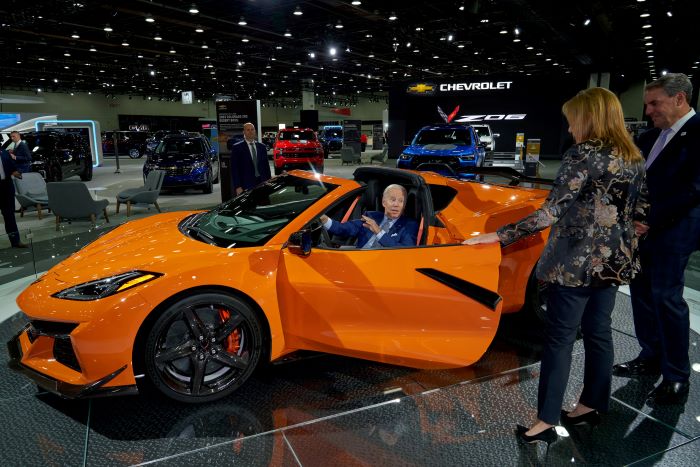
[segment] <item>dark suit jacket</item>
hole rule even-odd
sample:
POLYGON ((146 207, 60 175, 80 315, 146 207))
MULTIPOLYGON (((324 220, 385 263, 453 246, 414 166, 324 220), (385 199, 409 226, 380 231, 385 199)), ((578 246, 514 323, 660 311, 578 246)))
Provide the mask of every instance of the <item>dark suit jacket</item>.
POLYGON ((6 150, 0 150, 0 158, 6 178, 0 182, 0 196, 2 199, 2 204, 3 210, 7 209, 11 209, 12 214, 14 217, 14 197, 15 191, 11 176, 13 172, 18 171, 15 162, 6 150))
MULTIPOLYGON (((235 195, 235 189, 240 186, 245 190, 252 188, 258 183, 254 174, 254 168, 249 148, 247 142, 244 140, 233 144, 231 154, 231 165, 232 191, 235 195)), ((256 142, 255 144, 257 151, 258 170, 260 175, 260 182, 270 179, 271 175, 268 161, 266 148, 262 143, 256 142)))
MULTIPOLYGON (((402 215, 393 225, 391 229, 382 236, 377 243, 381 246, 385 247, 408 246, 415 246, 417 242, 418 227, 418 223, 414 220, 402 215)), ((333 220, 329 233, 347 238, 357 238, 357 246, 361 249, 373 235, 370 230, 364 227, 361 219, 354 220, 342 223, 333 220)), ((384 217, 384 213, 376 211, 370 211, 365 214, 373 219, 377 224, 381 223, 384 217)))
POLYGON ((19 144, 18 143, 14 149, 14 154, 16 158, 15 162, 17 166, 22 172, 26 172, 30 170, 30 164, 32 161, 31 153, 25 140, 21 140, 19 144))
MULTIPOLYGON (((688 226, 682 220, 691 218, 700 219, 700 114, 696 114, 687 121, 668 143, 648 169, 647 174, 648 199, 651 206, 648 222, 650 227, 649 236, 654 237, 655 232, 668 229, 684 229, 683 235, 678 235, 678 241, 685 242, 690 246, 697 245, 700 234, 696 227, 700 222, 695 221, 690 231, 685 231, 688 226)), ((647 158, 661 130, 655 127, 639 136, 639 147, 647 158)))

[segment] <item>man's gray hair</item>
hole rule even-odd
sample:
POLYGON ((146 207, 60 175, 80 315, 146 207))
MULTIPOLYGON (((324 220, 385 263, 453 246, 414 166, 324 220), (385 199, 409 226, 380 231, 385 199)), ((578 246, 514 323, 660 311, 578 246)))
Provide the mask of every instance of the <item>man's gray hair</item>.
POLYGON ((645 90, 660 88, 670 97, 682 92, 685 94, 686 100, 689 103, 692 97, 692 84, 688 76, 682 73, 668 73, 660 78, 649 83, 645 86, 645 90))
POLYGON ((396 189, 400 189, 401 190, 404 197, 404 203, 406 202, 407 194, 407 190, 402 185, 396 184, 391 184, 387 186, 383 192, 383 199, 387 197, 389 191, 396 189))

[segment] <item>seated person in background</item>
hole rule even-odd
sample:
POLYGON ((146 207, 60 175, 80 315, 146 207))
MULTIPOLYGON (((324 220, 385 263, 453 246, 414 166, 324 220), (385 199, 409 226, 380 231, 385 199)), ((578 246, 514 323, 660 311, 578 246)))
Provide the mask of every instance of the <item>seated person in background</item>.
POLYGON ((321 221, 330 234, 346 238, 357 238, 357 246, 364 249, 371 248, 405 246, 415 246, 417 241, 418 224, 415 220, 402 216, 406 204, 407 196, 406 190, 402 185, 393 184, 386 187, 383 193, 382 202, 385 212, 371 211, 365 212, 360 219, 341 223, 333 220, 325 215, 321 215, 321 221))

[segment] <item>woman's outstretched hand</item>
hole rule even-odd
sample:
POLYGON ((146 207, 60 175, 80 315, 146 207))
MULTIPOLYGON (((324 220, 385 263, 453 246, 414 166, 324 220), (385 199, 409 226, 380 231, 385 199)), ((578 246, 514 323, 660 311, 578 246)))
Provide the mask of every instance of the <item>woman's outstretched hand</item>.
POLYGON ((495 243, 499 242, 500 240, 496 232, 491 233, 483 234, 466 239, 461 243, 468 245, 495 243))

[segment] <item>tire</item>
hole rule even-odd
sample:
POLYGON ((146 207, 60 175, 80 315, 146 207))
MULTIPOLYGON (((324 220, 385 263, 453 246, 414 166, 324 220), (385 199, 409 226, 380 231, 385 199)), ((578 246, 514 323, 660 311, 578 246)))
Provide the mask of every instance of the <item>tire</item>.
POLYGON ((274 167, 274 175, 279 175, 283 172, 284 168, 280 168, 274 167))
POLYGON ((47 167, 46 182, 58 182, 63 180, 63 175, 61 167, 56 163, 52 163, 47 167))
POLYGON ((203 188, 203 193, 208 194, 212 193, 213 191, 213 187, 212 174, 210 170, 207 174, 207 181, 203 188))
POLYGON ((543 324, 545 323, 547 306, 546 307, 547 297, 547 293, 548 283, 537 279, 535 272, 536 268, 536 264, 529 278, 526 290, 525 301, 522 311, 529 314, 543 324))
POLYGON ((141 158, 143 154, 139 149, 134 148, 129 150, 128 154, 131 159, 136 159, 141 158))
POLYGON ((257 314, 250 306, 235 297, 217 292, 202 292, 182 299, 168 307, 157 319, 147 335, 145 347, 145 370, 150 383, 159 391, 168 397, 181 402, 190 403, 210 402, 228 396, 248 380, 260 361, 266 339, 263 333, 263 327, 257 314))
POLYGON ((84 170, 80 175, 81 180, 84 181, 91 181, 93 177, 93 167, 91 161, 86 161, 86 166, 84 170))
POLYGON ((212 183, 214 184, 218 184, 220 180, 220 175, 221 175, 220 171, 220 167, 216 177, 213 181, 212 183))

